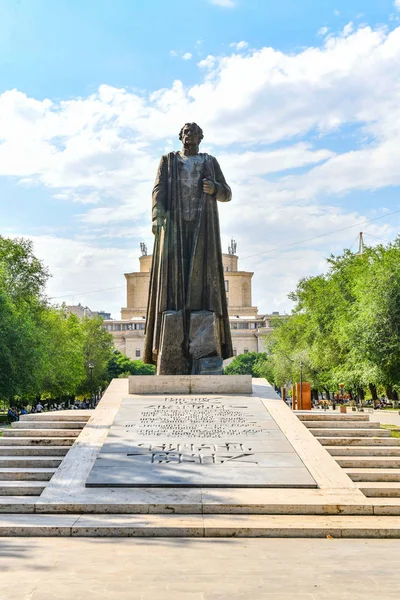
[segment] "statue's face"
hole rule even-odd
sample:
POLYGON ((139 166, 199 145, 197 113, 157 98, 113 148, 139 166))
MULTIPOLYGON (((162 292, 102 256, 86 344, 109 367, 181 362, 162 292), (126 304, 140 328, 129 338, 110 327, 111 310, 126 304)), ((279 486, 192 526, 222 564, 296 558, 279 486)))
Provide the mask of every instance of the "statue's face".
POLYGON ((196 145, 197 147, 200 143, 200 138, 197 129, 194 125, 189 124, 184 127, 182 134, 182 143, 184 147, 196 145))

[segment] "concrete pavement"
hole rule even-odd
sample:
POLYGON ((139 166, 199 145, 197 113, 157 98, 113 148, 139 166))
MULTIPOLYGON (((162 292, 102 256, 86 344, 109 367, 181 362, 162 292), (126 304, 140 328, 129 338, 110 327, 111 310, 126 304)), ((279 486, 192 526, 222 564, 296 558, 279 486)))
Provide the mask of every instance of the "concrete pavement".
POLYGON ((110 539, 0 538, 0 600, 240 600, 363 600, 374 599, 387 600, 400 598, 400 540, 278 539, 215 539, 211 540, 182 538, 128 539, 110 539))

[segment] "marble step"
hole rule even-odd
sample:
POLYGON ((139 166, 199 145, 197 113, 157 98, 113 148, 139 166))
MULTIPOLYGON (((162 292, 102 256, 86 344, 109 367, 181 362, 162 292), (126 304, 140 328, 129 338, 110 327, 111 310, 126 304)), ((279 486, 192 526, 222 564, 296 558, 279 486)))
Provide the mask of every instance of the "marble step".
POLYGON ((379 515, 400 515, 400 498, 396 497, 392 497, 388 498, 384 497, 375 497, 370 499, 373 505, 374 514, 379 515))
MULTIPOLYGON (((257 488, 237 488, 233 489, 215 488, 196 488, 188 489, 166 488, 127 488, 123 489, 97 488, 88 489, 82 486, 77 490, 69 489, 68 473, 61 466, 65 487, 65 492, 55 489, 54 483, 58 478, 57 487, 60 482, 60 473, 56 474, 35 508, 35 513, 70 514, 190 514, 261 514, 277 515, 281 514, 304 515, 364 515, 372 514, 371 505, 349 480, 346 481, 350 491, 339 492, 332 495, 319 489, 257 488)), ((71 480, 76 477, 77 473, 71 473, 71 480)))
POLYGON ((62 446, 71 447, 75 440, 75 438, 71 437, 66 438, 56 437, 37 438, 37 437, 32 438, 22 437, 12 437, 8 436, 6 437, 0 437, 0 446, 28 446, 41 447, 62 446))
POLYGON ((400 438, 384 437, 383 438, 377 437, 347 438, 325 437, 318 437, 318 441, 324 446, 373 446, 371 447, 380 446, 400 446, 400 438))
POLYGON ((360 446, 353 447, 339 446, 336 447, 330 446, 325 449, 333 456, 369 456, 373 457, 384 456, 400 456, 400 447, 394 446, 382 446, 378 447, 364 446, 366 447, 360 446))
POLYGON ((295 412, 299 419, 303 421, 353 421, 369 421, 369 415, 365 414, 347 414, 330 412, 324 413, 315 413, 305 412, 303 413, 295 412))
POLYGON ((56 468, 60 465, 62 461, 62 457, 58 456, 48 456, 42 457, 32 456, 28 457, 24 456, 0 456, 0 468, 12 468, 16 467, 21 468, 33 467, 48 468, 56 468))
POLYGON ((35 503, 39 500, 40 496, 14 496, 8 495, 6 496, 0 496, 0 513, 13 514, 15 513, 19 515, 29 513, 35 513, 35 503))
POLYGON ((72 430, 82 429, 86 425, 86 421, 51 421, 53 420, 45 421, 40 421, 17 421, 12 423, 12 428, 15 429, 55 429, 74 429, 72 430))
POLYGON ((30 481, 49 481, 56 471, 56 468, 37 468, 33 467, 29 468, 0 468, 0 481, 19 481, 23 480, 30 481))
POLYGON ((383 429, 358 429, 334 428, 332 429, 316 428, 308 430, 312 432, 315 437, 380 437, 391 437, 390 431, 383 429))
POLYGON ((59 456, 64 457, 69 450, 69 447, 65 446, 59 446, 61 447, 53 446, 0 446, 0 458, 3 456, 59 456))
POLYGON ((377 468, 375 469, 384 468, 391 468, 400 469, 400 457, 396 457, 390 456, 382 457, 354 456, 344 457, 340 456, 335 458, 336 462, 343 468, 377 468))
POLYGON ((14 495, 27 496, 37 496, 41 494, 45 488, 48 482, 46 481, 4 481, 0 480, 0 496, 14 495))
POLYGON ((384 498, 393 497, 400 497, 400 483, 394 482, 356 482, 357 487, 368 497, 386 497, 384 498))
POLYGON ((3 431, 3 437, 27 437, 31 438, 36 437, 40 438, 45 437, 64 437, 75 438, 81 433, 82 429, 31 429, 29 428, 25 429, 21 429, 7 429, 3 431))
POLYGON ((316 428, 318 429, 325 428, 329 429, 333 428, 344 429, 380 429, 380 424, 376 422, 364 421, 343 421, 339 420, 335 421, 328 420, 326 421, 302 421, 305 426, 312 430, 316 428))
POLYGON ((0 536, 5 536, 104 537, 199 537, 218 538, 239 537, 243 538, 256 537, 325 538, 329 536, 336 538, 400 538, 400 516, 352 516, 242 515, 76 515, 2 514, 0 518, 0 536))
POLYGON ((367 468, 348 468, 344 470, 350 478, 355 482, 400 482, 400 469, 367 468))
POLYGON ((61 414, 56 411, 55 412, 37 413, 30 414, 24 415, 20 415, 19 421, 31 422, 32 421, 65 421, 69 422, 73 421, 84 422, 82 421, 88 422, 90 415, 81 414, 81 411, 69 411, 68 414, 61 414))

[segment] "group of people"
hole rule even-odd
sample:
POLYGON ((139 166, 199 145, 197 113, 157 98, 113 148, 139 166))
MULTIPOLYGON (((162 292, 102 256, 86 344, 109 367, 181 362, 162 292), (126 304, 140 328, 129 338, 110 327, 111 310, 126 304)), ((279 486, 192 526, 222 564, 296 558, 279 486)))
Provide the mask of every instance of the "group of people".
POLYGON ((49 403, 42 405, 40 401, 35 405, 29 408, 28 405, 25 405, 21 408, 14 406, 10 406, 7 413, 9 422, 18 421, 21 415, 38 413, 61 410, 66 410, 70 409, 75 410, 92 408, 90 401, 85 398, 83 401, 72 404, 68 404, 64 402, 58 403, 49 403))
POLYGON ((20 416, 24 414, 28 414, 28 412, 24 406, 21 410, 17 407, 9 407, 8 412, 8 417, 10 421, 11 422, 18 421, 20 416))

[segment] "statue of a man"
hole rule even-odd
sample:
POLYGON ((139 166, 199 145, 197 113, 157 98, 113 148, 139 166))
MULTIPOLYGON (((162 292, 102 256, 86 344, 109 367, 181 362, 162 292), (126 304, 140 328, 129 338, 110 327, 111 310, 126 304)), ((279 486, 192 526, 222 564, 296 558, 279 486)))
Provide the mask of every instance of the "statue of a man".
POLYGON ((195 123, 186 123, 180 131, 181 151, 168 153, 161 158, 152 195, 152 224, 155 237, 147 313, 144 362, 157 365, 157 374, 180 374, 203 373, 204 360, 214 356, 214 365, 233 355, 223 271, 217 201, 226 202, 231 200, 231 191, 215 158, 205 153, 199 153, 199 146, 203 136, 202 129, 195 123))

